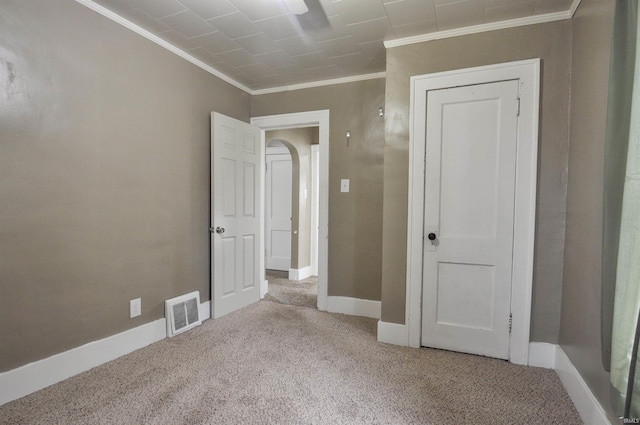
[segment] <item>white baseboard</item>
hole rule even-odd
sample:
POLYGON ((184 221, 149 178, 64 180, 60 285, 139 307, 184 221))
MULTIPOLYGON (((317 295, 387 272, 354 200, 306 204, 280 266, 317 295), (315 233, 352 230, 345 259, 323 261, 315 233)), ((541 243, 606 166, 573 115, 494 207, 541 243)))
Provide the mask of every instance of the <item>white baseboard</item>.
POLYGON ((288 278, 290 280, 297 280, 297 281, 305 279, 309 277, 313 276, 313 270, 311 266, 310 266, 299 269, 289 269, 289 273, 288 278))
POLYGON ((207 301, 205 302, 200 303, 199 310, 200 319, 202 322, 211 318, 211 301, 207 301))
POLYGON ((166 320, 162 318, 155 321, 97 341, 91 342, 81 346, 0 374, 0 405, 22 397, 71 377, 153 343, 166 338, 166 320))
POLYGON ((539 367, 549 369, 555 369, 556 363, 556 357, 558 346, 554 344, 537 342, 531 342, 529 345, 529 366, 539 367))
POLYGON ((408 346, 408 327, 404 324, 398 324, 380 321, 378 321, 377 334, 377 340, 380 342, 392 344, 402 346, 408 346))
POLYGON ((327 296, 327 312, 340 313, 351 315, 380 319, 381 313, 381 301, 375 301, 348 297, 332 296, 327 296))
MULTIPOLYGON (((163 339, 167 337, 166 330, 166 319, 162 318, 137 327, 72 349, 0 374, 0 405, 7 403, 86 371, 163 339)), ((208 301, 200 304, 199 309, 201 321, 211 318, 211 303, 208 301)))
POLYGON ((559 377, 564 387, 577 409, 583 422, 588 425, 611 425, 611 424, 604 409, 584 380, 561 347, 554 344, 533 342, 529 344, 529 366, 541 367, 555 370, 559 377))
POLYGON ((266 295, 268 292, 268 280, 263 280, 265 281, 261 282, 260 289, 260 299, 263 299, 266 295))
POLYGON ((606 413, 602 406, 594 395, 561 347, 557 346, 556 355, 555 370, 558 375, 571 399, 572 399, 584 423, 588 425, 611 425, 606 413))

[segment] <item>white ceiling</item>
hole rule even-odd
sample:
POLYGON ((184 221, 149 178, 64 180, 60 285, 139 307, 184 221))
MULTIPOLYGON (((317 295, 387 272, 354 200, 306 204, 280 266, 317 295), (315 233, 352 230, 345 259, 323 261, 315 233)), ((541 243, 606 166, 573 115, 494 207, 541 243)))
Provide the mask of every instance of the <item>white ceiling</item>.
POLYGON ((135 25, 128 25, 131 29, 141 28, 156 38, 181 50, 183 57, 192 57, 229 78, 224 78, 249 92, 263 91, 279 87, 379 73, 385 70, 385 48, 383 42, 396 44, 416 40, 458 35, 462 33, 569 18, 580 0, 304 0, 310 11, 302 16, 289 13, 284 0, 76 0, 95 9, 107 8, 107 15, 123 23, 121 18, 135 25))

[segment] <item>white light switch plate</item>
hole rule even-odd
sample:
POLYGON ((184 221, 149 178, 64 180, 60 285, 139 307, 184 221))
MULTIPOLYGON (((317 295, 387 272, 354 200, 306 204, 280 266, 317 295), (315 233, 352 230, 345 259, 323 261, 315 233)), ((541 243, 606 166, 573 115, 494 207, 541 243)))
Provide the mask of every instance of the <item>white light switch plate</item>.
POLYGON ((350 180, 348 179, 341 179, 341 192, 349 192, 350 180))

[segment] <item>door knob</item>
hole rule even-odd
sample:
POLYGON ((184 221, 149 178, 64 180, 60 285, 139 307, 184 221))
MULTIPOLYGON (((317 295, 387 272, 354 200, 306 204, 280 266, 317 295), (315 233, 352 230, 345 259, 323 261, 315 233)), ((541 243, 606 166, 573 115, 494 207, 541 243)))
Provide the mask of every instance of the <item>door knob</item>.
POLYGON ((221 227, 216 227, 215 231, 217 232, 215 233, 221 234, 225 232, 225 229, 221 227))
POLYGON ((430 233, 428 234, 428 238, 430 241, 434 241, 437 237, 435 233, 430 233))

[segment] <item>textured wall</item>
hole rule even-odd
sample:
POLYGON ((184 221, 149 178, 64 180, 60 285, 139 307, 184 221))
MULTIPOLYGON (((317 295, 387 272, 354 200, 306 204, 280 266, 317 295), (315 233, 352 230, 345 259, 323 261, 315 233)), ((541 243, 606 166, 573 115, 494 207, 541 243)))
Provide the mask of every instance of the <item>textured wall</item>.
POLYGON ((71 0, 2 0, 0 19, 0 321, 0 372, 163 317, 164 299, 198 289, 203 300, 209 299, 209 212, 210 134, 209 113, 213 110, 247 121, 251 113, 249 96, 136 34, 71 0), (129 320, 129 299, 142 297, 142 316, 129 320))
POLYGON ((366 81, 262 95, 253 97, 252 116, 279 114, 326 109, 330 109, 329 186, 329 210, 328 295, 333 296, 343 296, 380 301, 382 237, 382 199, 384 120, 378 116, 378 108, 384 105, 384 78, 366 81), (340 193, 340 181, 343 177, 351 180, 350 193, 340 193), (351 130, 352 137, 348 146, 346 142, 346 131, 351 130))
POLYGON ((558 339, 562 284, 566 193, 566 175, 568 151, 568 131, 571 25, 570 21, 556 22, 477 34, 393 48, 387 51, 386 122, 386 138, 384 156, 384 203, 382 317, 384 322, 405 323, 405 313, 408 167, 409 151, 410 76, 534 58, 542 58, 541 105, 539 136, 538 194, 536 213, 536 231, 531 340, 556 343, 558 339))
POLYGON ((564 260, 564 278, 560 332, 560 344, 574 365, 601 403, 609 412, 612 423, 619 423, 610 411, 608 374, 604 370, 601 359, 600 304, 601 296, 604 147, 606 128, 609 69, 613 22, 614 0, 583 0, 573 19, 573 33, 571 99, 571 128, 566 232, 564 260))

